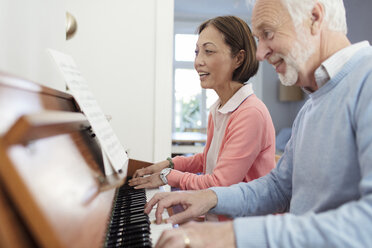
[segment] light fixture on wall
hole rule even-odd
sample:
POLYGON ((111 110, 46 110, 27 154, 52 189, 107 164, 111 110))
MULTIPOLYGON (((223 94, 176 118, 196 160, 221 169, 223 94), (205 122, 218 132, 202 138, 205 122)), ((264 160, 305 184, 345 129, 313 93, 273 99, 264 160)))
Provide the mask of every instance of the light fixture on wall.
POLYGON ((279 91, 278 98, 279 96, 279 101, 285 102, 298 101, 302 101, 303 99, 303 92, 301 88, 297 86, 284 86, 279 80, 279 88, 278 93, 279 91))
POLYGON ((66 40, 68 40, 72 38, 76 32, 77 30, 77 23, 75 17, 73 16, 68 12, 66 12, 66 40))

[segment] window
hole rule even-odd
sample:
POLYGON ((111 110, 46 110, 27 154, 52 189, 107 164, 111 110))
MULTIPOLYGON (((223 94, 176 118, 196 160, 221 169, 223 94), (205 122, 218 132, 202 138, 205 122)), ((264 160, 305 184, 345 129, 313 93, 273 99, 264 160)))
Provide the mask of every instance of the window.
POLYGON ((195 46, 199 35, 191 34, 175 34, 174 81, 173 132, 183 132, 190 131, 205 132, 207 125, 207 118, 210 106, 216 101, 218 97, 214 91, 209 89, 207 90, 201 88, 199 77, 194 68, 195 46))

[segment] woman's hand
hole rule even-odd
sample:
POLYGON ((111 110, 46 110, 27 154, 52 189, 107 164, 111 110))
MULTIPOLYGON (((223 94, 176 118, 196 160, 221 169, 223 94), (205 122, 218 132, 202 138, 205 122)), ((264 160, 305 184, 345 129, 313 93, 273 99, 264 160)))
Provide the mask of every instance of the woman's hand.
POLYGON ((160 172, 157 172, 149 176, 144 177, 140 177, 134 178, 128 181, 129 185, 129 186, 133 186, 136 188, 134 189, 151 188, 156 188, 160 186, 164 185, 164 184, 160 177, 160 172))
POLYGON ((133 178, 136 178, 141 177, 147 175, 151 175, 155 173, 159 172, 163 169, 168 167, 169 165, 169 161, 167 160, 160 162, 147 167, 145 167, 141 169, 136 170, 133 176, 133 178))

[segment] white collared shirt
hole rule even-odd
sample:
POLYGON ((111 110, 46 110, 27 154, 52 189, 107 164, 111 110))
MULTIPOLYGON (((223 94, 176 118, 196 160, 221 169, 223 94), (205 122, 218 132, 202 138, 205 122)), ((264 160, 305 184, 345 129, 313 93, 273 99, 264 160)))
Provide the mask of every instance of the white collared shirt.
POLYGON ((226 104, 219 109, 219 107, 221 102, 219 98, 211 107, 210 110, 214 124, 214 128, 212 140, 209 149, 207 153, 206 164, 206 174, 212 174, 217 162, 218 155, 222 140, 224 136, 227 123, 230 116, 233 111, 237 109, 244 100, 249 96, 254 93, 252 88, 252 84, 248 83, 242 87, 230 98, 226 104))
POLYGON ((334 54, 322 63, 316 70, 314 74, 316 82, 319 88, 320 88, 336 75, 349 60, 359 49, 366 47, 370 45, 368 41, 363 41, 346 47, 346 48, 342 49, 334 54))

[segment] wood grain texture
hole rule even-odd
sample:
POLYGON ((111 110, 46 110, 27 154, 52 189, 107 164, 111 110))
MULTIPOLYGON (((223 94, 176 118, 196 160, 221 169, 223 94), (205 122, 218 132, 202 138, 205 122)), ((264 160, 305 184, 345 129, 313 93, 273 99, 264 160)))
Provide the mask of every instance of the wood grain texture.
MULTIPOLYGON (((34 245, 42 247, 102 247, 115 193, 115 187, 108 187, 102 191, 103 164, 99 146, 95 139, 91 138, 89 133, 76 127, 72 128, 65 125, 81 125, 63 121, 70 118, 60 118, 61 114, 72 118, 78 111, 72 97, 66 93, 47 88, 25 80, 11 77, 0 73, 0 118, 2 122, 0 126, 0 178, 1 188, 9 197, 7 198, 0 196, 4 201, 0 208, 0 216, 9 216, 6 222, 0 221, 0 237, 5 235, 10 238, 0 244, 12 243, 12 247, 29 247, 34 245), (18 243, 14 237, 23 233, 32 238, 35 242, 18 243), (49 111, 58 111, 51 122, 45 116, 51 116, 49 111), (11 217, 18 215, 20 219, 16 221, 11 217), (9 231, 6 235, 4 229, 9 231)), ((114 182, 118 185, 126 179, 120 177, 114 182)))

